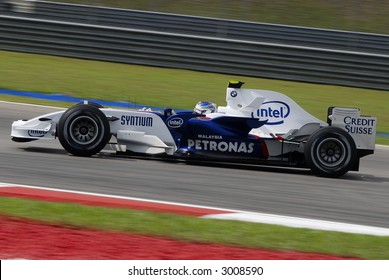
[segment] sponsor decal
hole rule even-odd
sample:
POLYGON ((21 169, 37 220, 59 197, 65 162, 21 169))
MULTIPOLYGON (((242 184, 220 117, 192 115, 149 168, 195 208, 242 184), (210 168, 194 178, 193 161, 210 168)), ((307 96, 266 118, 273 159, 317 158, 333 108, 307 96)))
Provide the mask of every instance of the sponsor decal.
POLYGON ((184 122, 182 118, 177 117, 170 119, 168 122, 168 126, 171 128, 177 128, 181 127, 184 122))
POLYGON ((233 91, 230 92, 230 96, 233 97, 235 97, 239 94, 237 92, 233 90, 233 91))
POLYGON ((290 114, 290 108, 288 104, 284 102, 280 101, 269 101, 262 103, 261 107, 255 112, 252 113, 252 117, 258 117, 261 119, 266 119, 269 121, 265 124, 267 125, 279 125, 284 123, 285 119, 287 119, 290 114))
POLYGON ((134 116, 122 115, 120 119, 121 119, 121 125, 138 126, 148 127, 152 127, 153 125, 153 119, 152 117, 134 116))
POLYGON ((373 130, 375 123, 376 119, 364 118, 355 118, 348 116, 344 118, 344 122, 346 131, 351 134, 366 134, 371 135, 373 134, 373 130))
POLYGON ((224 152, 247 153, 252 153, 254 150, 254 143, 236 142, 227 142, 223 141, 219 142, 210 140, 196 140, 188 139, 188 149, 193 149, 201 151, 207 151, 224 152))
POLYGON ((47 131, 36 129, 38 130, 28 130, 28 135, 32 137, 44 137, 44 136, 47 132, 47 131))
POLYGON ((220 140, 224 138, 220 135, 198 135, 198 138, 205 139, 216 139, 220 140))

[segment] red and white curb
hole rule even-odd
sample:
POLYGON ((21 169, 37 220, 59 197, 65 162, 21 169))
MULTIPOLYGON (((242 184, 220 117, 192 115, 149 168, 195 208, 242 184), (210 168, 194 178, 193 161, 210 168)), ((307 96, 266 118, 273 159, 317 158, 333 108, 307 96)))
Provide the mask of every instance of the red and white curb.
POLYGON ((16 197, 58 202, 69 202, 82 204, 86 205, 133 209, 194 216, 202 218, 226 220, 233 220, 278 225, 296 228, 303 228, 330 231, 381 236, 389 236, 389 228, 385 228, 335 222, 294 217, 252 212, 194 205, 130 197, 110 195, 76 191, 48 188, 35 186, 0 183, 0 196, 16 197))

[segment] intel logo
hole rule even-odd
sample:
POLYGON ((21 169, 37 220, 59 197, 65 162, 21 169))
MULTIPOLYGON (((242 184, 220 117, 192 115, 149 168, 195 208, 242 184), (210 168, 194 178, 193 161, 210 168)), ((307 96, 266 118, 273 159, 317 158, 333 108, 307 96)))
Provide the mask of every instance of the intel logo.
POLYGON ((32 137, 43 137, 47 132, 43 130, 28 130, 28 135, 32 137))
POLYGON ((183 119, 176 117, 177 118, 173 118, 168 121, 168 126, 171 128, 177 128, 181 127, 184 121, 183 120, 183 119))
POLYGON ((278 125, 283 124, 285 119, 289 116, 290 112, 290 108, 289 105, 284 102, 280 101, 269 101, 262 103, 261 107, 255 112, 251 115, 257 114, 255 115, 261 119, 266 119, 269 121, 265 124, 267 125, 278 125))

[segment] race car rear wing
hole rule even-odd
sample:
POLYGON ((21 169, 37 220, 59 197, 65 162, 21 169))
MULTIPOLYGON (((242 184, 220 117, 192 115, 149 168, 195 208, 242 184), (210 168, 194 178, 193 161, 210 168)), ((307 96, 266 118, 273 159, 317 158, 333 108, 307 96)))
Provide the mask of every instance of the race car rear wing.
POLYGON ((327 117, 327 121, 329 125, 339 127, 344 129, 351 135, 355 142, 357 150, 375 150, 376 132, 376 127, 377 121, 375 117, 367 116, 360 116, 360 108, 351 108, 329 107, 327 117))

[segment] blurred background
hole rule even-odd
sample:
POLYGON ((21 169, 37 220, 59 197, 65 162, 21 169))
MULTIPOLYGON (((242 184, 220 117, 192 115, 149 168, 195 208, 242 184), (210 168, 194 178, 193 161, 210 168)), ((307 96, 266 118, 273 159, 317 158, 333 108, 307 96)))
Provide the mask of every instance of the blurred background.
POLYGON ((51 2, 60 2, 112 7, 130 9, 182 14, 209 17, 269 23, 344 30, 374 33, 388 34, 389 18, 389 1, 375 0, 349 0, 345 1, 331 0, 279 0, 275 1, 263 0, 214 0, 210 1, 204 0, 133 0, 129 1, 123 0, 63 0, 51 2))

